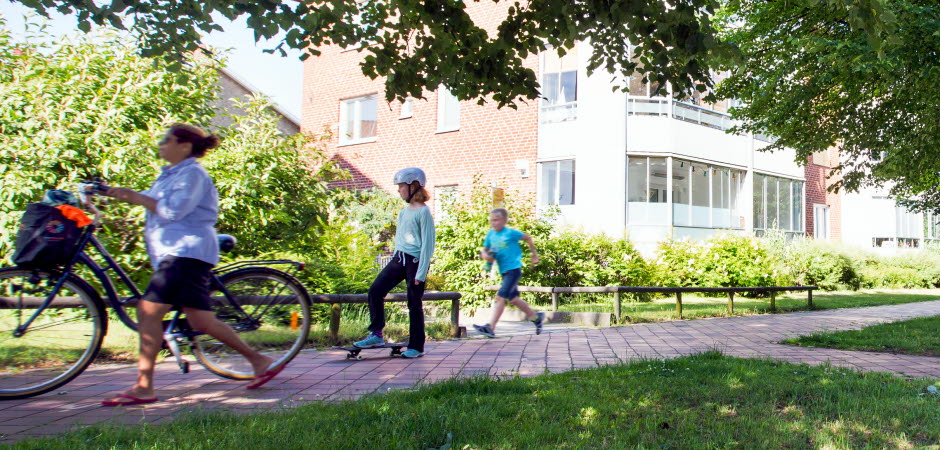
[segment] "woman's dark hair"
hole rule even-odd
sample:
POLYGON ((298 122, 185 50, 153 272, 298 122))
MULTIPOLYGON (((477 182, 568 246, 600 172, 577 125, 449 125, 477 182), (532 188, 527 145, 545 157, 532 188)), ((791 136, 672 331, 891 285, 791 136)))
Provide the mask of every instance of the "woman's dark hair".
POLYGON ((179 143, 192 143, 192 156, 199 158, 205 155, 209 150, 217 147, 220 143, 220 139, 213 134, 209 134, 200 128, 192 125, 179 123, 174 123, 169 128, 168 133, 174 136, 179 143))

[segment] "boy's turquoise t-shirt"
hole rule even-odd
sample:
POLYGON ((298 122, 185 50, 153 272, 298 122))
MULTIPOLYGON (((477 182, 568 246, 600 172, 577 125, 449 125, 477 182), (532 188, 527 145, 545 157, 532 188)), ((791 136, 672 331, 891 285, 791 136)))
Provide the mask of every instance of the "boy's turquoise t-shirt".
POLYGON ((521 256, 522 258, 522 250, 518 242, 526 235, 517 230, 505 226, 501 231, 490 230, 487 234, 484 241, 483 246, 495 252, 494 256, 500 273, 504 273, 508 271, 522 267, 521 256))

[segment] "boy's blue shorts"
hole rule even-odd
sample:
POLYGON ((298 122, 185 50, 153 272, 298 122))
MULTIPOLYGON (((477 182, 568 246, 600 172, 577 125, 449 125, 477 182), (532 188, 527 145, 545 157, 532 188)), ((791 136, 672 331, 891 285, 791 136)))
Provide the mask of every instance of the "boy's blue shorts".
POLYGON ((502 282, 501 287, 497 293, 498 296, 507 300, 512 300, 519 296, 518 285, 522 275, 521 268, 516 268, 502 273, 502 282))

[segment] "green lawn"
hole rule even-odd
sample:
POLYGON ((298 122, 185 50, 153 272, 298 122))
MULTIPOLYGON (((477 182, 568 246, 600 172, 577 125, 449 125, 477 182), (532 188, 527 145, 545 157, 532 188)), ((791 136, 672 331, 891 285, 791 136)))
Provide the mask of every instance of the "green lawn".
POLYGON ((870 326, 860 330, 855 330, 826 333, 818 333, 784 341, 784 343, 808 347, 823 347, 850 350, 857 350, 887 352, 931 356, 940 356, 940 316, 934 316, 870 326))
MULTIPOLYGON (((900 289, 898 290, 870 290, 827 292, 817 292, 813 294, 815 310, 855 307, 888 305, 935 300, 940 299, 940 289, 900 289)), ((625 322, 638 323, 676 319, 675 297, 671 297, 656 299, 651 302, 628 302, 625 295, 622 307, 625 322)), ((691 319, 695 318, 728 316, 727 297, 709 297, 685 294, 683 298, 683 318, 691 319)), ((576 312, 613 312, 612 296, 593 302, 586 302, 580 299, 578 295, 562 295, 559 309, 563 311, 576 312)), ((734 301, 734 314, 739 315, 770 313, 769 298, 746 298, 736 294, 734 301)), ((776 300, 777 312, 808 311, 805 292, 778 295, 776 300)), ((538 306, 544 309, 551 306, 542 304, 538 306)))
POLYGON ((311 403, 291 410, 240 415, 211 413, 184 415, 165 425, 131 427, 99 426, 70 433, 51 440, 30 440, 17 443, 13 448, 140 448, 279 448, 401 448, 405 449, 450 448, 610 448, 655 447, 712 448, 734 447, 783 448, 914 447, 940 443, 940 396, 928 393, 927 387, 938 382, 874 373, 861 373, 825 366, 812 367, 771 361, 730 358, 713 353, 666 361, 642 361, 626 365, 499 381, 480 379, 444 382, 409 392, 394 392, 336 404, 311 403))

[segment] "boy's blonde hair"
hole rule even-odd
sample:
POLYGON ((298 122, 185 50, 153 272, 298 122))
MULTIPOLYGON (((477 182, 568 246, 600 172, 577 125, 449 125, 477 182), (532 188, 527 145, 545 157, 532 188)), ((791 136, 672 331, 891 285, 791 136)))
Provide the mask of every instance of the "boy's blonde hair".
POLYGON ((504 208, 493 208, 495 209, 491 210, 491 214, 496 214, 500 215, 503 219, 508 219, 509 215, 508 209, 504 208))

